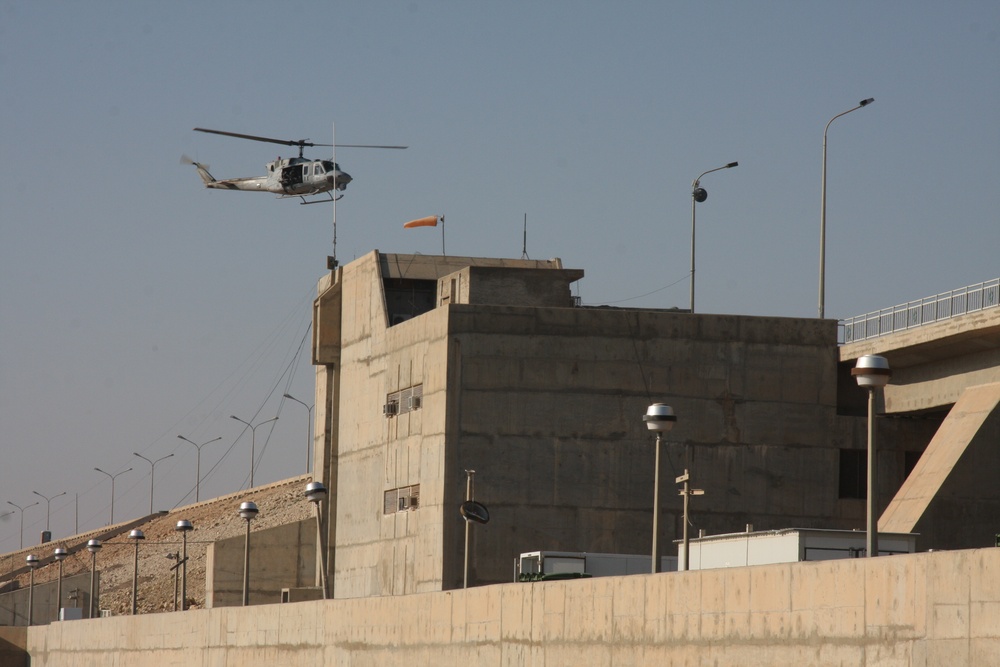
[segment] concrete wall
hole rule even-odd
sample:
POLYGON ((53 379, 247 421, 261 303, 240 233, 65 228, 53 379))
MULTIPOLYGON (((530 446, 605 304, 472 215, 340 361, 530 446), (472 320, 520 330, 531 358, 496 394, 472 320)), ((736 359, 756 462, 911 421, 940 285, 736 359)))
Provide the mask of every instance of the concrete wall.
MULTIPOLYGON (((259 531, 250 531, 250 605, 278 603, 283 588, 314 587, 316 567, 316 543, 317 531, 315 521, 307 520, 259 531)), ((206 568, 206 607, 242 606, 245 536, 217 541, 208 546, 206 568)))
MULTIPOLYGON (((58 590, 58 584, 55 580, 42 583, 36 583, 33 588, 32 623, 38 625, 46 624, 55 621, 58 616, 56 597, 58 590)), ((28 625, 28 605, 29 591, 26 587, 0 595, 0 626, 11 625, 28 625)), ((83 609, 82 615, 86 616, 90 593, 91 575, 88 573, 64 576, 62 583, 62 596, 61 607, 78 607, 83 609)), ((100 581, 99 570, 96 585, 99 599, 100 581)))
MULTIPOLYGON (((471 667, 581 665, 597 666, 662 665, 766 665, 770 667, 824 665, 897 667, 984 666, 1000 663, 1000 548, 889 557, 526 584, 508 584, 429 594, 205 610, 66 622, 28 630, 25 644, 33 667, 224 665, 293 667, 319 664, 363 666, 464 665, 471 667)), ((0 627, 0 646, 17 647, 19 639, 0 627)))

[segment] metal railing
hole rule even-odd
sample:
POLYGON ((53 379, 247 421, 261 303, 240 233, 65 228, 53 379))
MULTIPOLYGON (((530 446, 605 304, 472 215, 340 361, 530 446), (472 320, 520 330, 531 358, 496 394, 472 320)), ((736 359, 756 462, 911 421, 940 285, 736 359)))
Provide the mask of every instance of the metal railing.
POLYGON ((917 327, 964 314, 982 310, 1000 305, 1000 278, 999 278, 955 290, 847 319, 839 321, 839 343, 843 344, 876 337, 899 331, 917 327))

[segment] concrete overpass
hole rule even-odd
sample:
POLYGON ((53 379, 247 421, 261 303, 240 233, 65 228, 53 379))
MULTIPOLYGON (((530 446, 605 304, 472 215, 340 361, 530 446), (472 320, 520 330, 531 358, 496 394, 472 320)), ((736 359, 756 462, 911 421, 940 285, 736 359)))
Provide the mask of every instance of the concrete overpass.
POLYGON ((1000 401, 1000 307, 994 307, 911 329, 840 346, 839 391, 845 413, 861 410, 857 390, 851 391, 850 369, 861 355, 878 354, 887 358, 894 374, 884 393, 883 414, 902 419, 931 419, 941 421, 936 433, 879 520, 880 532, 920 532, 919 548, 943 543, 967 546, 993 546, 1000 531, 1000 401))

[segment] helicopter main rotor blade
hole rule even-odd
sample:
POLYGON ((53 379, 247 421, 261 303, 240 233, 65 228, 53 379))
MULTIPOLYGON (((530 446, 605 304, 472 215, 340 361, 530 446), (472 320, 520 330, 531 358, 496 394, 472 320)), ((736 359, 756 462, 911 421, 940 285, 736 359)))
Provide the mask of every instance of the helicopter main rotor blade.
POLYGON ((318 146, 330 146, 326 144, 318 144, 310 142, 306 140, 285 140, 238 133, 201 128, 194 128, 194 131, 209 133, 245 139, 278 144, 292 146, 305 146, 309 147, 318 146))
MULTIPOLYGON (((271 138, 225 131, 202 128, 194 128, 194 131, 209 133, 257 141, 273 143, 283 145, 303 147, 330 147, 334 144, 316 143, 306 140, 287 140, 271 138)), ((336 144, 336 147, 365 148, 398 149, 406 149, 408 146, 362 145, 336 144)))

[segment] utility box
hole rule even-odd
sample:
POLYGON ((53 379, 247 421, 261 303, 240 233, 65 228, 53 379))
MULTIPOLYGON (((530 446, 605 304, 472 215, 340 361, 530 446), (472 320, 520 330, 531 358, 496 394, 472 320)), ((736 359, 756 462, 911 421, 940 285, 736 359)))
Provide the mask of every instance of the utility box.
POLYGON ((281 603, 288 603, 304 601, 318 600, 323 598, 323 592, 321 588, 315 587, 297 587, 295 588, 283 588, 281 591, 281 603))
MULTIPOLYGON (((651 574, 651 555, 645 555, 547 551, 523 552, 515 561, 515 573, 514 580, 522 582, 638 574, 651 574)), ((677 571, 677 557, 666 556, 661 559, 661 572, 677 571)))
POLYGON ((81 620, 83 617, 83 609, 78 607, 60 608, 59 619, 60 621, 75 620, 81 620))

